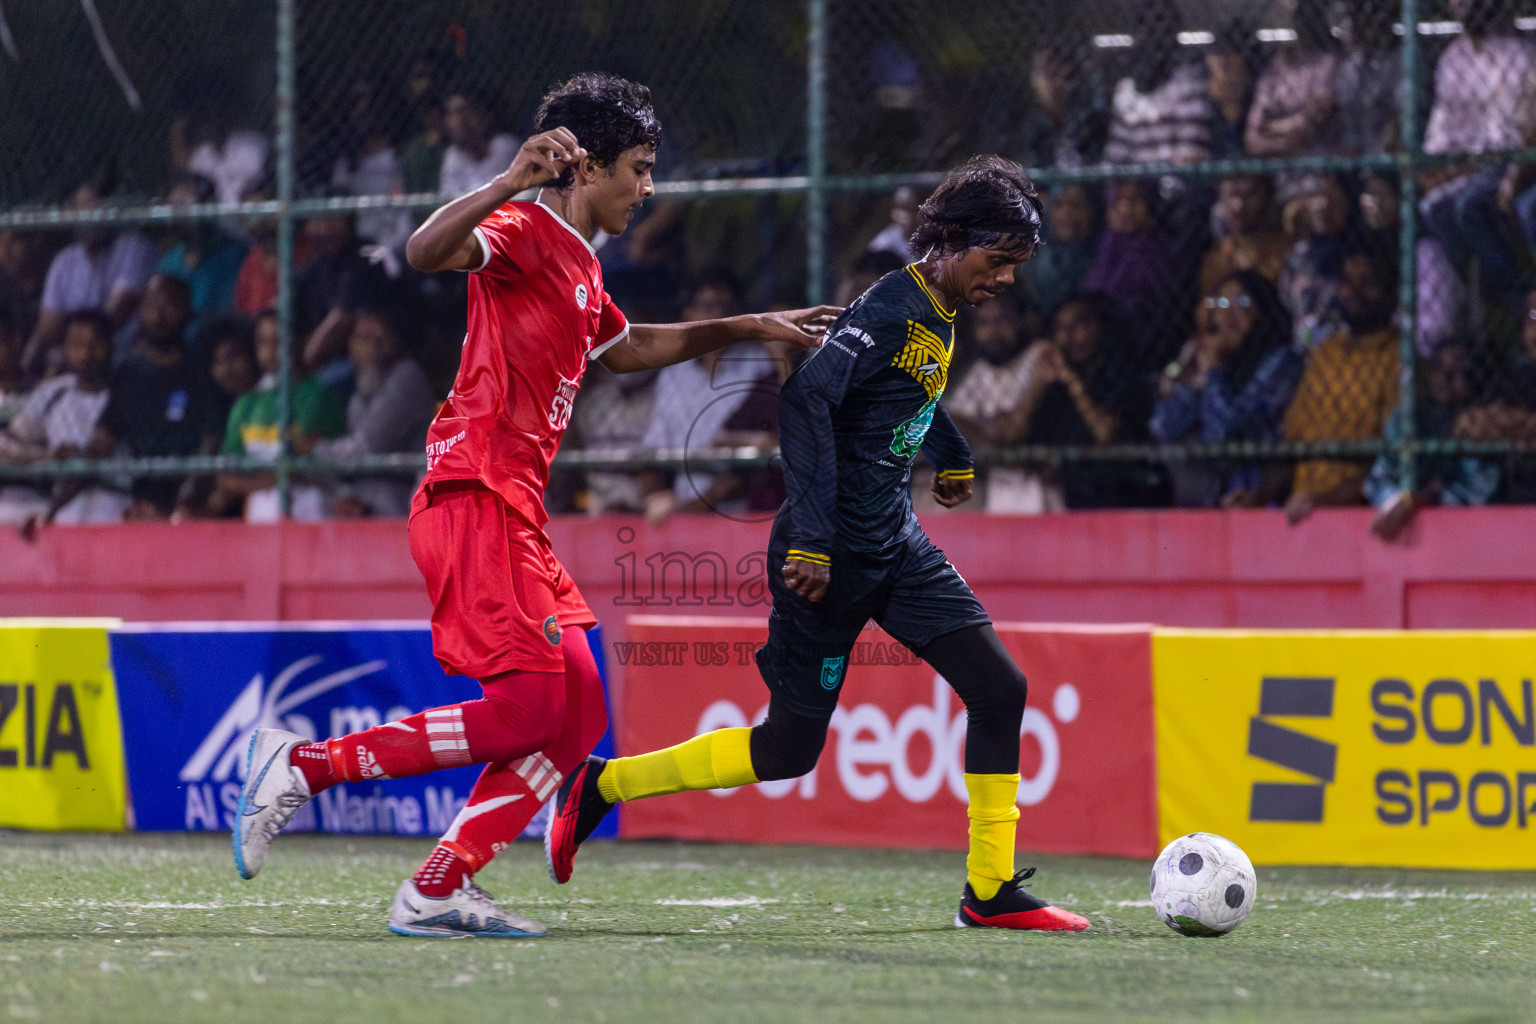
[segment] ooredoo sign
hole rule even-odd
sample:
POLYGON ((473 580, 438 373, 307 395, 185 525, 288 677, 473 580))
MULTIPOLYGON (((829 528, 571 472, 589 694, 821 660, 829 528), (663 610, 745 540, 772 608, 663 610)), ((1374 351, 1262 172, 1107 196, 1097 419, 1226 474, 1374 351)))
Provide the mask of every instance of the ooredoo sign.
MULTIPOLYGON (((965 793, 963 778, 964 708, 940 676, 883 633, 870 629, 849 657, 842 699, 817 769, 798 779, 764 783, 733 791, 684 794, 626 804, 620 835, 731 841, 830 843, 850 845, 965 848, 965 793)), ((1021 729, 1020 848, 1039 851, 1149 856, 1157 851, 1149 634, 1147 627, 1000 626, 999 634, 1030 680, 1030 698, 1021 729)), ((762 620, 636 616, 630 620, 629 641, 615 646, 614 656, 629 667, 619 730, 624 751, 664 747, 710 729, 753 724, 766 713, 767 693, 750 654, 767 634, 762 620)))

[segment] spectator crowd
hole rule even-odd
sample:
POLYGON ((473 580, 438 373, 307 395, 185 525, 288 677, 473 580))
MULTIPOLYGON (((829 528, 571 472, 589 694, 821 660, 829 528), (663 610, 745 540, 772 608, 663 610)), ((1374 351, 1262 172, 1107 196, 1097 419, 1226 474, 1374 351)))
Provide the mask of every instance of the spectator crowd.
MULTIPOLYGON (((1447 0, 1458 28, 1434 57, 1421 145, 1443 161, 1419 172, 1417 236, 1403 238, 1402 183, 1393 171, 1289 172, 1210 177, 1113 168, 1251 157, 1371 157, 1396 151, 1402 126, 1400 5, 1390 0, 1280 0, 1261 19, 1191 39, 1172 0, 1142 0, 1130 34, 1038 47, 995 148, 1035 169, 1109 168, 1110 173, 1045 188, 1045 240, 1011 291, 961 316, 946 406, 978 455, 980 501, 992 512, 1122 507, 1281 507, 1294 523, 1322 505, 1375 505, 1377 533, 1394 537, 1422 505, 1534 500, 1536 468, 1517 457, 1421 457, 1410 479, 1398 457, 1277 459, 1252 453, 1262 443, 1438 439, 1536 441, 1536 165, 1468 158, 1522 149, 1536 141, 1536 40, 1519 31, 1499 0, 1447 0), (1166 460, 1086 458, 1038 465, 999 456, 1018 445, 1093 447, 1140 442, 1227 444, 1218 457, 1166 460), (1413 373, 1403 375, 1402 267, 1414 273, 1413 373)), ((427 425, 454 376, 464 320, 463 274, 420 275, 403 261, 403 244, 420 217, 398 208, 309 218, 298 231, 288 436, 279 436, 277 258, 272 222, 204 220, 152 231, 84 227, 62 245, 35 234, 0 231, 0 461, 106 456, 242 455, 254 469, 190 477, 68 477, 48 486, 0 485, 0 521, 16 524, 279 515, 271 463, 282 447, 331 459, 419 451, 427 425)), ((347 93, 342 129, 304 133, 297 175, 305 195, 463 194, 506 168, 521 142, 497 117, 495 98, 422 57, 396 86, 362 79, 347 93)), ((790 304, 805 283, 785 271, 783 209, 755 200, 656 201, 625 235, 599 246, 609 290, 635 321, 723 316, 758 303, 790 304)), ((769 454, 776 445, 775 394, 798 354, 751 343, 658 373, 617 377, 594 365, 579 395, 566 447, 619 456, 721 448, 769 454)), ((561 472, 551 486, 552 511, 641 512, 654 521, 690 511, 766 514, 783 498, 774 471, 710 472, 561 472)), ((170 128, 164 201, 176 206, 271 196, 272 142, 209 95, 170 128)), ((836 299, 844 303, 904 263, 921 193, 904 186, 887 198, 840 198, 836 299)), ((385 475, 297 481, 292 512, 298 518, 405 514, 413 481, 385 475)), ((922 85, 898 49, 880 48, 882 96, 910 101, 922 85)), ((116 182, 106 168, 79 182, 67 200, 78 211, 110 204, 116 182)))

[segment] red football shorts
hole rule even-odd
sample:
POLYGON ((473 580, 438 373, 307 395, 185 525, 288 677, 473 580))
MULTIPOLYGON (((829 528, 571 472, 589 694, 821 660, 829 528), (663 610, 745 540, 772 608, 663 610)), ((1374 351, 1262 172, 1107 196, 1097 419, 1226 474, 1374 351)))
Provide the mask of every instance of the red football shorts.
POLYGON ((553 554, 546 534, 517 515, 501 497, 476 480, 435 483, 425 496, 419 495, 408 526, 411 552, 424 577, 433 606, 431 625, 434 655, 446 672, 480 679, 512 671, 564 672, 560 639, 563 626, 591 627, 597 621, 572 579, 553 554))

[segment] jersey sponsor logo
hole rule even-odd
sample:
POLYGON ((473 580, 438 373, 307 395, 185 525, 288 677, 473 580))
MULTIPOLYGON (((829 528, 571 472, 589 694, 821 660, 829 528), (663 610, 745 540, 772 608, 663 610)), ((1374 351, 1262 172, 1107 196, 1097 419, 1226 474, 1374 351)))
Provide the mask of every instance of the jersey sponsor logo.
POLYGON ((947 383, 947 375, 953 350, 953 334, 947 344, 932 330, 910 319, 906 344, 893 361, 892 365, 907 372, 922 385, 930 399, 935 400, 942 395, 947 383))
POLYGON ((552 645, 558 646, 561 641, 561 631, 555 615, 549 615, 543 623, 543 631, 546 638, 552 645))
POLYGON ((922 443, 931 425, 938 399, 935 395, 925 403, 915 417, 897 426, 894 430, 890 449, 892 453, 900 457, 909 459, 915 456, 922 443))
POLYGON ((552 427, 557 430, 565 430, 572 414, 574 399, 579 388, 579 380, 571 380, 561 376, 551 403, 548 418, 552 427))
POLYGON ((465 438, 467 431, 461 431, 457 434, 444 440, 429 442, 426 446, 427 468, 429 472, 442 457, 446 455, 454 446, 465 438))
POLYGON ((588 297, 588 290, 585 283, 577 283, 575 290, 575 299, 579 308, 583 310, 587 309, 588 297))

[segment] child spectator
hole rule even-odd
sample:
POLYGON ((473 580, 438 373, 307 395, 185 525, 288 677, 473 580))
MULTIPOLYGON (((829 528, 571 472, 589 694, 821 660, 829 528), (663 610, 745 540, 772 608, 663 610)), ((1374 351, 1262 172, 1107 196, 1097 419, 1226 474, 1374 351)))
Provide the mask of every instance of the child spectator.
POLYGON ((1017 269, 1033 306, 1042 316, 1049 317, 1066 298, 1079 290, 1096 257, 1097 250, 1098 208, 1088 186, 1080 181, 1057 185, 1044 195, 1047 214, 1044 218, 1043 245, 1037 248, 1033 257, 1017 269))
MULTIPOLYGON (((319 457, 339 460, 377 454, 419 452, 425 443, 427 429, 439 405, 422 368, 405 354, 396 321, 382 309, 365 309, 356 314, 348 346, 357 384, 347 406, 346 431, 342 436, 317 441, 312 452, 319 457)), ((407 516, 414 487, 412 480, 396 476, 362 477, 343 486, 333 506, 334 515, 345 517, 370 516, 407 516)))
MULTIPOLYGON (((64 371, 40 385, 0 438, 0 457, 12 461, 60 460, 80 457, 86 452, 109 398, 112 344, 110 319, 99 310, 85 310, 72 314, 65 322, 62 350, 64 371)), ((0 520, 20 527, 28 522, 70 524, 120 522, 131 500, 125 492, 72 479, 57 481, 46 496, 33 488, 6 488, 0 500, 0 520)))
POLYGON ((521 140, 510 134, 493 132, 489 105, 476 89, 460 87, 447 94, 445 105, 444 128, 449 144, 443 156, 438 191, 442 194, 456 197, 477 189, 508 168, 521 146, 521 140))
MULTIPOLYGON (((276 314, 268 312, 258 317, 255 327, 256 360, 263 374, 255 390, 238 397, 230 413, 220 454, 245 456, 264 461, 275 461, 281 448, 278 426, 280 343, 276 314)), ((343 403, 313 375, 305 375, 295 360, 292 376, 294 382, 290 399, 290 436, 296 450, 306 451, 320 438, 337 436, 344 431, 343 403)), ((249 522, 270 522, 279 518, 273 473, 260 471, 242 474, 222 473, 206 504, 210 515, 221 516, 242 509, 249 522)), ((293 518, 313 521, 323 517, 323 494, 316 486, 300 486, 293 489, 293 518)))
MULTIPOLYGON (((1365 483, 1365 495, 1377 511, 1370 531, 1388 542, 1396 538, 1412 519, 1418 509, 1427 505, 1475 506, 1487 504, 1498 489, 1501 476, 1496 462, 1467 456, 1420 455, 1415 467, 1415 488, 1405 488, 1402 460, 1396 451, 1390 451, 1378 456, 1365 483)), ((1420 368, 1414 412, 1415 438, 1428 440, 1454 437, 1470 394, 1467 348, 1457 342, 1441 346, 1420 368)), ((1405 411, 1399 406, 1386 423, 1385 439, 1397 444, 1407 436, 1405 411)))
POLYGON ((1219 185, 1217 201, 1213 213, 1219 239, 1206 251, 1199 273, 1199 285, 1202 296, 1211 296, 1222 281, 1240 271, 1256 271, 1272 285, 1278 281, 1291 248, 1291 240, 1276 226, 1273 206, 1274 190, 1272 181, 1266 176, 1246 175, 1223 180, 1219 185))
MULTIPOLYGON (((1302 372, 1302 357, 1291 348, 1289 319, 1272 284, 1255 270, 1242 270, 1230 276, 1203 299, 1202 331, 1186 345, 1179 359, 1165 370, 1160 382, 1160 398, 1151 416, 1151 435, 1160 442, 1198 441, 1203 443, 1277 440, 1281 421, 1302 372)), ((1261 466, 1220 461, 1177 462, 1170 468, 1173 504, 1186 507, 1214 507, 1238 492, 1258 489, 1261 466)))
POLYGON ((1157 331, 1167 320, 1165 309, 1176 273, 1170 239, 1157 223, 1155 182, 1145 179, 1117 179, 1110 182, 1105 215, 1106 224, 1095 259, 1081 285, 1085 290, 1105 293, 1118 304, 1124 321, 1140 328, 1139 343, 1117 353, 1137 370, 1153 370, 1162 365, 1171 353, 1164 350, 1166 341, 1157 331))
MULTIPOLYGON (((109 399, 91 442, 90 455, 104 456, 116 453, 140 457, 193 455, 200 449, 214 399, 212 383, 203 366, 189 352, 183 333, 190 316, 190 297, 185 281, 158 274, 146 286, 141 314, 142 325, 131 351, 113 374, 109 399)), ((130 519, 166 518, 172 513, 181 479, 159 477, 136 480, 132 487, 133 502, 126 513, 130 519)))
MULTIPOLYGON (((84 309, 104 309, 115 329, 120 346, 131 341, 131 322, 158 258, 154 244, 140 233, 128 231, 115 234, 104 227, 92 226, 77 230, 77 241, 61 250, 52 260, 45 279, 38 320, 24 353, 23 364, 28 374, 41 374, 56 358, 65 320, 71 313, 84 309)), ((115 177, 109 170, 95 174, 76 189, 71 200, 71 209, 78 212, 102 208, 115 186, 115 177)))
MULTIPOLYGON (((1287 441, 1308 442, 1378 439, 1399 398, 1400 339, 1393 323, 1397 280, 1394 268, 1386 267, 1364 252, 1354 251, 1344 257, 1336 301, 1346 327, 1310 350, 1294 400, 1282 420, 1282 438, 1287 441)), ((1317 506, 1360 504, 1367 467, 1356 462, 1336 459, 1308 459, 1297 464, 1285 513, 1292 525, 1304 519, 1317 506)))

